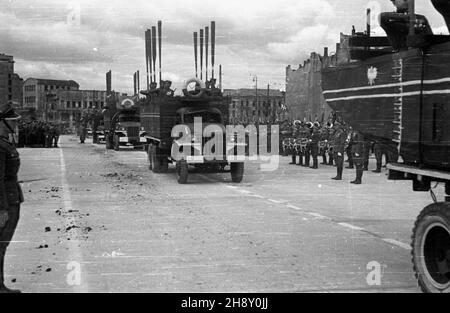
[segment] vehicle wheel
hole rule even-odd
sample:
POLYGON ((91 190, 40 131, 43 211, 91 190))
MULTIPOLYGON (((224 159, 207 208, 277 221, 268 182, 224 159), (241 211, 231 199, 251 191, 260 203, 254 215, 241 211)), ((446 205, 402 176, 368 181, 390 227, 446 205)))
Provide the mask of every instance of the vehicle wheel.
POLYGON ((450 203, 437 203, 427 206, 421 213, 417 219, 413 232, 412 241, 412 252, 414 269, 419 285, 423 292, 430 293, 450 293, 450 271, 449 267, 450 261, 450 203))
POLYGON ((114 136, 114 142, 113 146, 115 151, 119 151, 120 149, 119 141, 119 137, 118 136, 114 136))
POLYGON ((235 183, 241 183, 243 179, 244 171, 244 163, 231 163, 231 171, 232 181, 235 183))
POLYGON ((188 165, 186 161, 179 161, 176 166, 177 172, 177 179, 179 184, 186 184, 188 180, 188 165))

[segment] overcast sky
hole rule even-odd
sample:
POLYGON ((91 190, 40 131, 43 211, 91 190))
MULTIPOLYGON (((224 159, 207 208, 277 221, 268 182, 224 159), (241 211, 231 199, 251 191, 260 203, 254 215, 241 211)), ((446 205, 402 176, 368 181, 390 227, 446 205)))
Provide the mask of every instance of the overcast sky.
MULTIPOLYGON (((258 85, 262 87, 270 84, 276 89, 284 88, 286 66, 290 64, 295 68, 308 57, 311 51, 322 52, 325 46, 330 46, 330 52, 334 51, 340 32, 349 33, 353 24, 359 32, 365 29, 365 13, 367 6, 376 11, 394 11, 390 0, 369 1, 365 0, 224 0, 81 0, 75 1, 53 0, 0 0, 0 53, 14 55, 16 72, 25 78, 31 77, 76 80, 83 89, 105 89, 105 73, 111 69, 113 73, 113 90, 131 93, 133 86, 133 72, 140 70, 142 87, 145 80, 144 30, 163 20, 163 79, 170 79, 179 91, 184 80, 194 76, 194 58, 192 33, 210 24, 211 19, 216 21, 216 76, 218 76, 218 63, 223 65, 223 88, 244 88, 255 87, 251 75, 258 75, 258 85)), ((416 0, 417 12, 425 14, 436 31, 446 31, 443 18, 436 12, 428 0, 416 0)), ((374 26, 374 33, 381 34, 382 32, 374 26)))

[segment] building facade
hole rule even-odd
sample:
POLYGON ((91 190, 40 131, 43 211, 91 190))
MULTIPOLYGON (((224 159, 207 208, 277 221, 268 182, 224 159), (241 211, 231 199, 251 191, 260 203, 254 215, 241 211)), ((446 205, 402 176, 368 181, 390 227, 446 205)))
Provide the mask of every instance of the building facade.
POLYGON ((16 108, 20 108, 22 105, 22 91, 23 81, 18 74, 14 73, 14 61, 13 56, 6 55, 4 54, 0 54, 0 102, 6 102, 11 101, 16 108))
POLYGON ((100 110, 104 105, 106 101, 106 91, 84 90, 79 90, 79 84, 72 80, 56 80, 29 78, 24 82, 23 89, 23 105, 25 109, 32 109, 36 110, 38 119, 65 124, 69 127, 74 127, 75 121, 79 120, 83 112, 87 111, 100 110))
POLYGON ((230 113, 229 119, 231 124, 237 125, 260 124, 274 124, 281 120, 284 112, 285 105, 284 92, 272 89, 268 90, 259 89, 257 92, 256 89, 225 89, 223 92, 224 96, 227 96, 231 98, 229 111, 230 113))
POLYGON ((328 48, 324 49, 323 56, 313 51, 308 59, 295 70, 289 65, 286 69, 286 105, 289 111, 289 116, 291 120, 305 120, 310 121, 321 120, 327 120, 332 111, 327 104, 323 95, 322 84, 322 70, 327 67, 332 66, 350 61, 348 45, 349 36, 341 34, 341 40, 336 46, 336 54, 328 55, 328 48))

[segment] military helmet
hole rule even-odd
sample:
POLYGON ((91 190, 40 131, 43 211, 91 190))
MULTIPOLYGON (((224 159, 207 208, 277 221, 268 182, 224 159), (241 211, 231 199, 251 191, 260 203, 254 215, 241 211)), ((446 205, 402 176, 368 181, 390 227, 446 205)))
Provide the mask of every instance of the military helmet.
POLYGON ((21 118, 21 116, 15 112, 14 108, 12 107, 11 103, 7 102, 9 103, 0 104, 0 120, 16 120, 21 118))
POLYGON ((301 125, 301 121, 299 120, 295 120, 294 123, 294 125, 299 126, 301 125))
POLYGON ((316 127, 320 127, 320 123, 319 122, 315 122, 313 125, 316 127))
POLYGON ((308 128, 312 128, 314 126, 312 122, 308 122, 307 124, 306 122, 306 125, 308 128))

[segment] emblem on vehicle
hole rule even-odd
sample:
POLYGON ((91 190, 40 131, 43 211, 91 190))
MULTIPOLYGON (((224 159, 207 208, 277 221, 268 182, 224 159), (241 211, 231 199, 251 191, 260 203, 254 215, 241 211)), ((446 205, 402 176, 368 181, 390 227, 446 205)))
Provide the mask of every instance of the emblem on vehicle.
POLYGON ((133 100, 129 99, 124 99, 121 103, 121 105, 125 108, 130 108, 134 106, 135 104, 133 100))
POLYGON ((376 68, 372 66, 368 69, 367 75, 369 84, 371 86, 375 84, 375 79, 377 78, 378 72, 377 68, 376 68))

